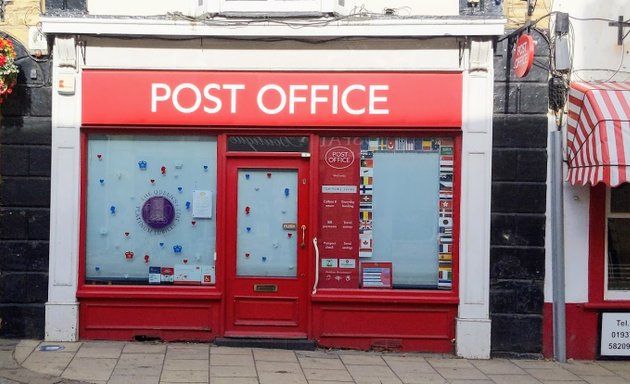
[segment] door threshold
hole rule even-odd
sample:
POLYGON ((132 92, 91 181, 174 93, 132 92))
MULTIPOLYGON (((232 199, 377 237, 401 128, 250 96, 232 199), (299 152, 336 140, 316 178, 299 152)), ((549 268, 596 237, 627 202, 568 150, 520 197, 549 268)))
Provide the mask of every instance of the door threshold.
POLYGON ((216 346, 237 347, 262 348, 294 350, 315 350, 316 346, 314 340, 300 339, 263 338, 237 337, 224 337, 222 338, 216 338, 213 342, 216 346))

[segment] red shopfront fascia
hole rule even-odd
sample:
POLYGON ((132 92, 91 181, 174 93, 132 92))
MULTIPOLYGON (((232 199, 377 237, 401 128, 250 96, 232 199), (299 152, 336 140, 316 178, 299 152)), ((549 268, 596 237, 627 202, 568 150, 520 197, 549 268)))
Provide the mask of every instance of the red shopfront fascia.
MULTIPOLYGON (((455 140, 455 163, 454 191, 459 190, 459 173, 462 115, 462 74, 458 72, 282 72, 95 70, 86 69, 82 75, 82 118, 84 149, 88 133, 96 131, 179 132, 192 129, 218 135, 217 232, 217 285, 213 287, 105 286, 80 284, 77 295, 81 301, 80 337, 106 339, 128 339, 136 335, 153 335, 166 339, 212 340, 225 334, 225 264, 220 255, 226 250, 226 213, 220 208, 227 204, 225 178, 220 171, 235 153, 228 152, 225 146, 226 134, 246 135, 250 133, 276 135, 309 134, 312 142, 309 172, 312 180, 318 180, 319 153, 314 143, 320 136, 375 135, 385 136, 383 129, 390 131, 392 136, 414 134, 450 136, 455 140)), ((458 278, 455 272, 451 291, 437 291, 362 289, 321 289, 309 298, 307 336, 323 345, 354 348, 381 348, 451 352, 458 298, 458 278), (427 325, 420 330, 418 324, 427 325)), ((318 228, 318 182, 312 182, 310 189, 310 228, 318 228)), ((79 281, 84 281, 85 254, 81 256, 79 281)), ((309 268, 307 276, 310 287, 315 280, 315 268, 309 268)), ((454 247, 453 270, 458 270, 457 247, 454 247)), ((454 201, 455 222, 458 222, 458 197, 454 201)), ((459 228, 454 226, 454 244, 458 244, 459 228)), ((309 265, 315 265, 314 253, 309 250, 309 265)), ((81 233, 81 250, 85 249, 85 234, 81 233)), ((309 236, 318 236, 314 230, 309 236)))

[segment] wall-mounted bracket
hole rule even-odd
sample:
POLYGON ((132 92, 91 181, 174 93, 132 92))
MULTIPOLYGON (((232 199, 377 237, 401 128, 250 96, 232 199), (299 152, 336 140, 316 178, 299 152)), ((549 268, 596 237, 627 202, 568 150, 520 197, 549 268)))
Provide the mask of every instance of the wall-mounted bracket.
POLYGON ((618 37, 617 44, 619 45, 623 45, 623 41, 628 34, 630 34, 630 30, 624 34, 624 28, 628 27, 629 29, 630 27, 630 22, 624 21, 624 17, 623 16, 619 16, 617 22, 609 22, 609 26, 616 27, 618 28, 618 37))

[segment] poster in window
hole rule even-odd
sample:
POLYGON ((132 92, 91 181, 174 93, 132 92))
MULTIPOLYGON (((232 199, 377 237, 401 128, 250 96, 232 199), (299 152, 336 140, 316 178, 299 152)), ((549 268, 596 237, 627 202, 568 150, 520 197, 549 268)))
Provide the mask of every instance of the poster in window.
POLYGON ((364 288, 392 288, 392 262, 361 262, 360 265, 361 287, 364 288))
POLYGON ((320 270, 319 288, 359 288, 358 273, 359 238, 357 235, 359 228, 358 218, 359 214, 359 169, 360 165, 359 154, 360 138, 338 138, 322 138, 320 144, 320 184, 321 188, 320 199, 320 235, 319 242, 321 262, 319 266, 320 270))

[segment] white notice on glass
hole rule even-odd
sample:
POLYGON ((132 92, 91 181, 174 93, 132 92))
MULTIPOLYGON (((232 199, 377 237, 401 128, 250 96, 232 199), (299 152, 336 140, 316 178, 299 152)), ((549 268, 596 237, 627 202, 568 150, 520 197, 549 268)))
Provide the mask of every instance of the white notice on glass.
POLYGON ((192 216, 195 218, 212 218, 212 192, 209 190, 193 190, 193 197, 192 216))

